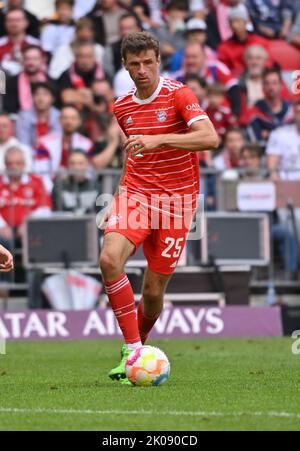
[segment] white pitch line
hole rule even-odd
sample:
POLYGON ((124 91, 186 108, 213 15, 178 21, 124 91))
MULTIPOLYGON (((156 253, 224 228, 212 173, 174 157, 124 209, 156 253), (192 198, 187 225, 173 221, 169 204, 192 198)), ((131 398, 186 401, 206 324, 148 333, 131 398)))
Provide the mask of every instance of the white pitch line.
POLYGON ((25 408, 0 408, 0 413, 12 413, 39 414, 43 413, 48 414, 68 414, 91 415, 145 415, 158 416, 156 415, 165 416, 180 416, 203 417, 239 417, 246 416, 280 418, 285 418, 300 419, 300 413, 282 412, 231 412, 226 413, 211 411, 212 412, 200 411, 170 411, 168 412, 164 411, 160 412, 156 411, 134 410, 127 411, 123 410, 88 410, 66 409, 51 409, 39 408, 35 409, 25 408))

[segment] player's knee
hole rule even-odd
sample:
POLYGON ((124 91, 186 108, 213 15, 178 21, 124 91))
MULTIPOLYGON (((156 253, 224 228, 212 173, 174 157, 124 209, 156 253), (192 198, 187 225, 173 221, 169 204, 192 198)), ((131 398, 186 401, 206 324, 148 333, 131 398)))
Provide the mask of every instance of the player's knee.
POLYGON ((163 297, 163 292, 162 288, 158 285, 154 284, 145 284, 143 288, 143 298, 148 301, 153 303, 157 303, 160 302, 163 297))
POLYGON ((107 252, 103 252, 100 257, 100 268, 103 275, 107 277, 108 276, 112 276, 115 274, 119 274, 123 269, 122 265, 118 256, 107 252))

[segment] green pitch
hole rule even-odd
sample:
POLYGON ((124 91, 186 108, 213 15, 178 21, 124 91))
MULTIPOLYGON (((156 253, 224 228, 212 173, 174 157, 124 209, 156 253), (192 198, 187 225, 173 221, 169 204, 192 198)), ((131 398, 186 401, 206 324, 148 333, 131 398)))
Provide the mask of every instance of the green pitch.
POLYGON ((293 355, 291 351, 292 340, 288 338, 273 339, 156 341, 150 343, 162 348, 171 360, 171 378, 164 387, 140 388, 120 385, 108 379, 107 373, 118 362, 120 343, 110 341, 54 343, 8 343, 6 356, 0 356, 0 430, 201 430, 300 430, 300 355, 293 355))

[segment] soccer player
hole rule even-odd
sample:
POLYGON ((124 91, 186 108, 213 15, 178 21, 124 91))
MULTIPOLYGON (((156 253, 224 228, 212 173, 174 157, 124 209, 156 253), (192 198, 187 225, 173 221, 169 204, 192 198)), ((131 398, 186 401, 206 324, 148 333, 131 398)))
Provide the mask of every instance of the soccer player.
POLYGON ((160 58, 158 40, 145 31, 127 34, 122 43, 121 51, 124 66, 135 84, 135 89, 115 101, 114 111, 119 124, 127 138, 124 145, 125 157, 123 172, 114 202, 104 219, 107 223, 102 251, 100 258, 100 266, 108 297, 125 340, 121 350, 121 363, 109 373, 109 377, 125 384, 130 384, 125 375, 125 362, 128 355, 135 349, 144 344, 149 333, 162 311, 165 290, 182 252, 198 202, 199 184, 199 151, 218 148, 219 138, 211 122, 202 110, 194 93, 180 82, 164 78, 159 75, 160 58), (141 244, 148 264, 143 283, 142 297, 136 313, 133 291, 124 269, 127 260, 141 244))

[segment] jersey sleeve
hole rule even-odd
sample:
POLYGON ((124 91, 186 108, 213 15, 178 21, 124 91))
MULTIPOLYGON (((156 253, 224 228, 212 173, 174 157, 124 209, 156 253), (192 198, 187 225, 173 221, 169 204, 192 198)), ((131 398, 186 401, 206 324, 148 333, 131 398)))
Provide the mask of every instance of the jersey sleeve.
POLYGON ((196 96, 192 91, 192 90, 187 87, 184 87, 176 91, 175 96, 175 107, 180 113, 182 117, 186 123, 189 128, 194 122, 208 118, 207 114, 202 109, 196 96))
POLYGON ((119 116, 120 116, 118 112, 118 111, 117 100, 113 105, 112 111, 113 109, 113 114, 114 114, 120 127, 126 136, 127 136, 125 129, 124 129, 122 121, 120 121, 119 116))

